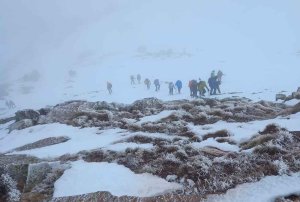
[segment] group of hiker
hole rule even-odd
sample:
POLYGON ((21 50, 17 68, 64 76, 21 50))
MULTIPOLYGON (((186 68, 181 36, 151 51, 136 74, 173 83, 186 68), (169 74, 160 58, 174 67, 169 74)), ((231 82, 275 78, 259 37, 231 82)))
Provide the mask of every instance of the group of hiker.
POLYGON ((200 97, 205 95, 207 91, 210 92, 210 95, 216 95, 218 90, 218 93, 221 94, 221 92, 220 87, 223 75, 224 75, 222 71, 219 70, 217 74, 216 74, 214 70, 211 73, 210 77, 208 80, 208 87, 205 81, 200 78, 198 82, 195 80, 193 80, 189 81, 189 83, 190 93, 191 97, 198 97, 198 91, 200 97))
MULTIPOLYGON (((191 97, 198 97, 198 93, 199 91, 199 96, 205 96, 206 91, 210 92, 210 95, 216 95, 217 91, 221 94, 220 88, 222 77, 224 74, 219 70, 216 75, 215 71, 213 71, 212 70, 210 78, 208 80, 209 89, 205 81, 200 79, 200 77, 198 82, 195 80, 191 80, 188 85, 190 89, 190 93, 191 97)), ((169 95, 173 95, 176 88, 178 93, 181 94, 181 90, 183 86, 182 81, 178 79, 175 83, 171 82, 164 82, 169 85, 168 86, 169 91, 169 95)), ((141 80, 142 78, 140 74, 137 74, 137 76, 131 75, 130 77, 130 81, 131 85, 136 85, 136 83, 141 84, 141 80)), ((153 83, 155 87, 155 92, 160 91, 161 83, 159 79, 155 79, 153 83)), ((145 78, 144 83, 148 91, 151 87, 151 82, 149 78, 145 78)), ((107 82, 107 89, 110 95, 112 92, 112 84, 111 82, 107 82)))

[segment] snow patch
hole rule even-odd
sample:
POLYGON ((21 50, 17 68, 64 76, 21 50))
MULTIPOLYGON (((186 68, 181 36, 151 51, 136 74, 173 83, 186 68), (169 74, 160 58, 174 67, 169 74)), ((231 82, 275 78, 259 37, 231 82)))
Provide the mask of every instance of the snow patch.
POLYGON ((227 202, 241 202, 239 201, 248 202, 261 202, 274 201, 274 199, 280 196, 288 195, 300 191, 300 173, 296 173, 291 176, 270 176, 266 177, 259 181, 254 183, 247 183, 240 185, 233 189, 228 190, 225 195, 211 195, 207 198, 206 202, 220 202, 218 201, 227 202))
POLYGON ((107 191, 116 196, 121 196, 125 195, 129 196, 148 197, 153 196, 174 190, 180 189, 181 185, 174 183, 170 183, 165 180, 147 173, 141 174, 136 174, 126 167, 113 163, 108 163, 104 162, 100 163, 89 163, 82 161, 77 161, 72 163, 72 169, 66 170, 62 177, 55 182, 55 186, 54 197, 59 197, 79 195, 101 191, 107 191))

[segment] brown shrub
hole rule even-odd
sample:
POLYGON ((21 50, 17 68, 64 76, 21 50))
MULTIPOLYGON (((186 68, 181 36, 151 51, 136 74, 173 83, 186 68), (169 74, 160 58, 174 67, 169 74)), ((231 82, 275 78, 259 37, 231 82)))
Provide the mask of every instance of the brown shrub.
POLYGON ((209 133, 203 136, 203 141, 208 139, 210 138, 225 137, 229 137, 230 135, 228 131, 226 130, 218 130, 220 131, 216 131, 215 133, 209 133))
POLYGON ((275 124, 271 124, 267 125, 263 131, 259 132, 259 133, 263 135, 264 134, 273 134, 278 133, 281 129, 280 127, 275 124))
POLYGON ((241 143, 241 145, 240 145, 243 151, 244 150, 250 149, 256 146, 264 144, 264 143, 274 139, 277 138, 272 135, 259 135, 254 137, 253 138, 246 142, 241 143))
POLYGON ((196 136, 196 134, 190 131, 187 131, 178 135, 186 137, 189 137, 187 138, 192 138, 196 136))
POLYGON ((94 151, 89 153, 85 156, 83 158, 84 161, 91 162, 100 162, 104 161, 106 155, 105 154, 102 150, 96 150, 98 151, 94 151))
POLYGON ((220 143, 224 143, 227 142, 229 144, 233 145, 237 145, 237 143, 233 140, 228 137, 218 137, 217 136, 216 141, 220 143))
POLYGON ((127 138, 127 142, 142 143, 142 144, 146 143, 150 143, 154 140, 152 138, 145 136, 139 135, 137 135, 132 137, 128 139, 127 138))
POLYGON ((188 111, 194 108, 195 106, 189 103, 185 103, 181 105, 181 108, 185 110, 186 111, 188 111))
POLYGON ((282 154, 286 154, 286 152, 279 148, 275 146, 259 146, 261 147, 256 147, 253 152, 256 154, 266 154, 271 155, 282 154))
POLYGON ((169 175, 173 175, 178 173, 178 168, 180 168, 181 164, 180 162, 176 161, 168 160, 164 160, 161 165, 161 169, 158 169, 157 173, 155 174, 161 177, 165 178, 169 175))

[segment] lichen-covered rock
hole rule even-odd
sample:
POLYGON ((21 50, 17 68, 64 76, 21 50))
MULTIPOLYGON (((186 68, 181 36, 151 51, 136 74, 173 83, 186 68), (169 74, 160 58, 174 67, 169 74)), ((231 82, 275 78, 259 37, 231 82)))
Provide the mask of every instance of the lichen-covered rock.
POLYGON ((34 123, 32 119, 24 119, 22 120, 21 120, 17 122, 13 123, 8 127, 9 131, 10 132, 14 130, 19 130, 33 126, 34 126, 34 123))
POLYGON ((163 102, 160 100, 156 98, 144 98, 146 99, 136 101, 130 106, 131 110, 138 110, 144 113, 148 111, 150 111, 150 109, 154 110, 158 110, 162 111, 163 106, 163 102))
POLYGON ((30 119, 34 122, 37 122, 39 118, 40 114, 39 112, 34 110, 29 109, 25 110, 17 111, 15 115, 15 118, 17 122, 22 120, 25 119, 30 119))

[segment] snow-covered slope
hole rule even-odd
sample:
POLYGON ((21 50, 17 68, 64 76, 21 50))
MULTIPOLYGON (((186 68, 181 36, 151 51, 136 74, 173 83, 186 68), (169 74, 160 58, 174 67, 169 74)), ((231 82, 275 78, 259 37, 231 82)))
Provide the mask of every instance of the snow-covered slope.
MULTIPOLYGON (((12 99, 19 109, 28 108, 36 108, 72 99, 103 100, 130 103, 137 99, 154 96, 166 100, 170 99, 189 98, 187 84, 190 79, 207 79, 213 69, 221 69, 225 74, 222 90, 226 92, 245 92, 237 95, 265 99, 273 99, 275 93, 282 90, 293 91, 299 84, 298 80, 300 60, 299 55, 300 43, 297 37, 300 35, 298 6, 299 1, 293 0, 283 3, 279 1, 262 1, 240 2, 232 0, 212 1, 198 1, 194 0, 186 2, 176 0, 158 1, 124 1, 114 0, 109 2, 92 0, 84 3, 80 1, 56 1, 47 2, 33 1, 29 2, 21 1, 4 1, 0 1, 1 25, 0 40, 1 44, 0 55, 1 94, 3 99, 12 99), (130 86, 129 76, 139 74, 152 80, 158 78, 163 82, 181 79, 184 84, 183 94, 169 97, 166 84, 162 85, 161 92, 155 93, 153 89, 146 91, 144 86, 130 86), (106 81, 113 82, 113 96, 106 93, 106 81)), ((5 108, 1 100, 0 108, 5 108)))

